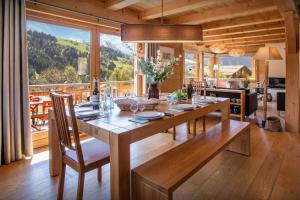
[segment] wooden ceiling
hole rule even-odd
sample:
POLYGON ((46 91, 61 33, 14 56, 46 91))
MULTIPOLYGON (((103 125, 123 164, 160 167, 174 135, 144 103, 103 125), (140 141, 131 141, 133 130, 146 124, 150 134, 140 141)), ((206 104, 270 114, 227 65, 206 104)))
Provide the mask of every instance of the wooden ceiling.
MULTIPOLYGON (((248 50, 255 50, 266 43, 276 43, 285 41, 285 28, 283 18, 278 8, 278 2, 271 0, 164 0, 163 11, 164 24, 202 24, 204 32, 204 40, 199 45, 207 47, 212 44, 217 43, 223 43, 229 48, 239 47, 248 50)), ((115 11, 126 8, 131 9, 138 13, 140 19, 147 21, 161 18, 162 14, 161 0, 106 0, 106 8, 115 11)))
MULTIPOLYGON (((229 48, 237 47, 241 47, 255 51, 259 47, 267 43, 285 42, 285 27, 283 18, 281 12, 281 8, 296 10, 300 1, 288 0, 164 0, 164 10, 163 15, 164 23, 169 24, 203 24, 204 40, 197 45, 207 47, 214 43, 225 43, 229 48)), ((38 2, 44 2, 53 5, 65 6, 69 9, 76 10, 82 12, 116 20, 126 23, 160 23, 161 13, 161 0, 87 0, 83 1, 75 0, 35 0, 38 2)))

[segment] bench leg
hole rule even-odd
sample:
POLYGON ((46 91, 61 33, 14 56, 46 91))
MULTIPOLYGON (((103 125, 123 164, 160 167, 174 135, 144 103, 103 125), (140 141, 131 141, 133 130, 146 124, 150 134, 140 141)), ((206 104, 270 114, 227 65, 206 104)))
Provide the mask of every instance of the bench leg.
POLYGON ((243 155, 250 156, 251 152, 250 139, 250 128, 249 128, 242 133, 230 144, 229 145, 226 149, 226 150, 241 154, 243 155))

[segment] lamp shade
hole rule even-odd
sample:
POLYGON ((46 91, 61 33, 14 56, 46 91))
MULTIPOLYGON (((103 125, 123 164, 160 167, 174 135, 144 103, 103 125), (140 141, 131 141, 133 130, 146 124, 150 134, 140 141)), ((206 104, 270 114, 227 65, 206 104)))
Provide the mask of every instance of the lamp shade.
POLYGON ((217 44, 212 44, 209 48, 212 53, 220 54, 225 53, 228 51, 228 47, 227 49, 226 46, 222 43, 215 43, 217 44))
POLYGON ((260 47, 254 57, 254 59, 259 60, 282 60, 282 58, 277 48, 275 47, 260 47))
POLYGON ((202 26, 200 25, 177 25, 155 24, 121 24, 121 40, 124 42, 143 42, 148 43, 146 42, 153 43, 151 42, 157 43, 161 42, 166 43, 172 43, 193 42, 197 42, 202 41, 203 37, 202 26))

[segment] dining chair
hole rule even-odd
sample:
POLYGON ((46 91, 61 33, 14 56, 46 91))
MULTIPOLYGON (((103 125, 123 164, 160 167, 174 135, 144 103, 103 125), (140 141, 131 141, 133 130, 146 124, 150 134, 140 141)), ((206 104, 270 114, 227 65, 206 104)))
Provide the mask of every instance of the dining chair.
POLYGON ((103 142, 99 140, 94 139, 90 141, 85 142, 81 144, 80 141, 79 133, 75 114, 73 100, 73 96, 70 94, 59 94, 51 93, 50 96, 52 100, 53 110, 57 128, 57 132, 60 144, 59 148, 61 156, 61 169, 60 173, 57 199, 61 200, 63 197, 64 186, 66 165, 70 166, 73 169, 79 173, 78 180, 77 199, 80 200, 83 198, 83 194, 85 173, 92 170, 97 169, 98 171, 98 181, 101 181, 102 166, 110 162, 110 155, 109 146, 103 142), (67 113, 69 113, 70 119, 69 121, 67 113))
MULTIPOLYGON (((206 96, 206 81, 194 81, 192 85, 194 92, 198 95, 204 94, 202 95, 206 96), (203 91, 202 93, 202 89, 203 87, 203 91)), ((198 120, 202 119, 202 130, 205 131, 206 129, 206 116, 203 116, 203 117, 195 119, 194 121, 193 119, 193 133, 195 137, 196 133, 197 121, 200 121, 198 120)))

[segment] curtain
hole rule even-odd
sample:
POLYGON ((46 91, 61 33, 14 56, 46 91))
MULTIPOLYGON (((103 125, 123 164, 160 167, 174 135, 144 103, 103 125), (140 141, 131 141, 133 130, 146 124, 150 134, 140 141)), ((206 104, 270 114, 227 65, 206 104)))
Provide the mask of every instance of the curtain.
POLYGON ((7 164, 20 159, 24 156, 30 156, 33 154, 32 139, 30 124, 29 99, 28 92, 28 77, 27 62, 25 16, 25 0, 1 0, 0 5, 0 77, 1 75, 0 86, 1 91, 0 96, 0 165, 7 164))

